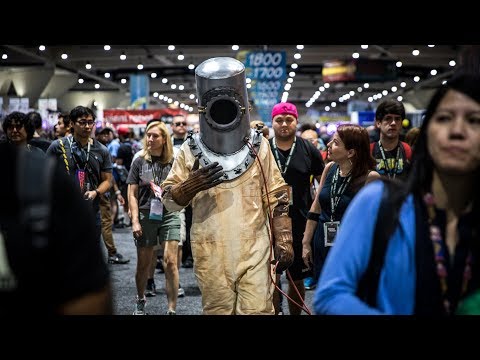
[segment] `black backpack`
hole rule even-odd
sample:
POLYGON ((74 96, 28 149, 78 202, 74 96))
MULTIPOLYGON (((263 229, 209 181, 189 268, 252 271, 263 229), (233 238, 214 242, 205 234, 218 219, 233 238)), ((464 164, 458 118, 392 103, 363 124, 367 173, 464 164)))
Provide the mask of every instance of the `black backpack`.
POLYGON ((386 250, 391 236, 395 230, 398 223, 399 214, 401 206, 393 206, 392 195, 401 191, 402 184, 395 180, 381 179, 384 184, 381 200, 379 207, 378 214, 382 214, 381 221, 378 215, 377 216, 371 252, 368 265, 366 270, 359 282, 356 295, 371 307, 376 307, 377 303, 377 296, 380 274, 384 264, 386 250))

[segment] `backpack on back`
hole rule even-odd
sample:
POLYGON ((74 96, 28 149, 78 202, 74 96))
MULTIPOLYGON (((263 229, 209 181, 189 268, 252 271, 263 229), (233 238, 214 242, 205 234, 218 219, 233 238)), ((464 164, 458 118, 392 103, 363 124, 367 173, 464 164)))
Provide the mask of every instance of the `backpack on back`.
MULTIPOLYGON (((411 161, 412 155, 412 150, 410 146, 406 142, 400 141, 400 145, 401 144, 403 149, 405 152, 406 157, 408 161, 411 161)), ((373 157, 378 148, 378 142, 373 142, 371 143, 370 144, 370 153, 371 153, 373 157)))
POLYGON ((400 207, 392 207, 391 195, 398 191, 400 184, 394 181, 382 179, 384 186, 375 225, 374 236, 372 243, 372 247, 368 265, 366 270, 359 282, 356 295, 371 307, 376 307, 377 301, 378 286, 381 272, 384 264, 385 256, 389 241, 397 226, 399 217, 400 207))

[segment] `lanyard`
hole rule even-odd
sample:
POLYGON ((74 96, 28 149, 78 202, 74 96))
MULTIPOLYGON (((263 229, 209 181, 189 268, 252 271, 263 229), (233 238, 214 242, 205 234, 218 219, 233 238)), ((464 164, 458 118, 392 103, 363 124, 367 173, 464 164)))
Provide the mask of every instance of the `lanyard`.
POLYGON ((378 141, 380 151, 381 151, 382 158, 384 162, 385 166, 386 172, 389 178, 395 178, 396 174, 397 174, 399 162, 400 152, 400 144, 397 145, 397 152, 393 168, 394 169, 390 170, 385 154, 384 149, 380 141, 378 141))
POLYGON ((154 166, 158 163, 156 161, 154 164, 153 160, 150 164, 152 173, 153 181, 155 185, 159 185, 159 177, 161 181, 161 176, 156 176, 155 170, 156 172, 157 170, 158 166, 154 166))
POLYGON ((282 175, 283 178, 288 168, 294 150, 296 145, 296 137, 294 137, 294 141, 289 153, 289 154, 285 162, 285 166, 283 167, 280 161, 280 159, 276 143, 276 140, 274 136, 272 143, 273 143, 274 153, 277 163, 282 175))
POLYGON ((331 221, 334 221, 334 217, 335 211, 337 207, 342 196, 349 184, 351 179, 351 175, 350 175, 345 179, 341 185, 336 193, 338 180, 340 170, 339 166, 338 166, 334 174, 330 190, 331 210, 331 221))
MULTIPOLYGON (((70 149, 70 151, 72 155, 72 157, 76 165, 79 170, 85 170, 88 164, 90 149, 91 145, 90 140, 88 141, 86 158, 83 169, 81 169, 75 157, 76 156, 73 156, 72 144, 73 144, 72 136, 68 136, 67 139, 69 143, 70 149)), ((79 148, 82 153, 83 155, 84 153, 84 151, 82 147, 80 146, 79 148)), ((77 143, 77 148, 78 146, 78 141, 77 143)))

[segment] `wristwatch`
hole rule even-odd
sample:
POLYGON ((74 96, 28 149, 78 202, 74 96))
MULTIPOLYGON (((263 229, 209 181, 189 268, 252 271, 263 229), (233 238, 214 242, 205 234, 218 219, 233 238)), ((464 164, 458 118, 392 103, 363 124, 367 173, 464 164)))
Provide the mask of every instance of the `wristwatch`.
POLYGON ((101 195, 98 189, 95 189, 95 191, 97 194, 97 196, 100 196, 101 195))

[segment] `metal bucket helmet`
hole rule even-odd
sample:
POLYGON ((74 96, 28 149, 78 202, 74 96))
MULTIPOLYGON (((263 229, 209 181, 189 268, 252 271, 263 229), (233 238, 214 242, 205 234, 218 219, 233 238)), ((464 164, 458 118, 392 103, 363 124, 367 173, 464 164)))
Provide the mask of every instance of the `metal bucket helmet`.
POLYGON ((202 62, 195 70, 200 128, 200 140, 214 153, 227 155, 235 153, 245 146, 244 138, 250 136, 250 125, 248 95, 246 85, 245 67, 240 61, 229 57, 215 57, 202 62))

